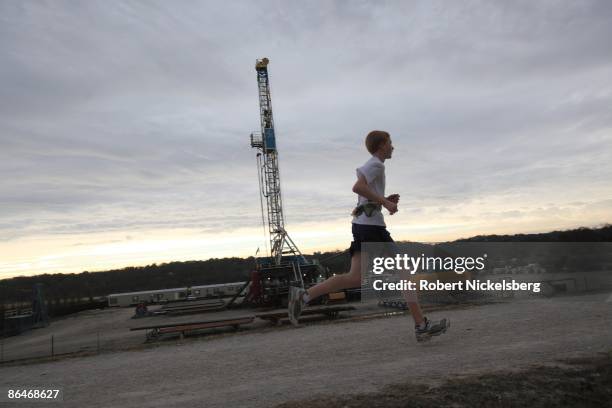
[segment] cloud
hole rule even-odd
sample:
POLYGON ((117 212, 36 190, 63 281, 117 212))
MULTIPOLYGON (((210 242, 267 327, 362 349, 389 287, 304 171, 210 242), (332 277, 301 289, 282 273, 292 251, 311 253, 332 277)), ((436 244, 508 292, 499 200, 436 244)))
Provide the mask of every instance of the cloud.
MULTIPOLYGON (((612 61, 607 40, 612 36, 612 8, 607 1, 582 3, 532 2, 320 2, 184 2, 179 6, 162 2, 59 3, 7 2, 0 4, 0 148, 0 240, 4 242, 51 234, 90 234, 184 227, 206 232, 258 225, 260 214, 254 152, 249 146, 248 133, 259 128, 254 58, 268 56, 286 216, 290 223, 345 220, 355 200, 351 190, 355 168, 368 158, 362 139, 370 129, 389 129, 397 151, 388 165, 387 187, 402 194, 402 207, 421 218, 435 212, 451 215, 460 208, 486 202, 492 224, 529 217, 548 200, 559 205, 537 215, 543 225, 549 215, 551 228, 569 202, 601 203, 603 216, 610 196, 612 106, 612 61)), ((454 213, 459 220, 473 215, 454 213)))

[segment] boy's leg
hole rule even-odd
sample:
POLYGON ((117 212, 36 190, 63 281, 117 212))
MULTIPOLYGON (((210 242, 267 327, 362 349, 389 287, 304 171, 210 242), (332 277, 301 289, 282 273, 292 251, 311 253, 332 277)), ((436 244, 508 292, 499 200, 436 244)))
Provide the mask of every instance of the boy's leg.
MULTIPOLYGON (((423 317, 423 312, 419 303, 417 292, 413 290, 405 290, 401 292, 404 298, 412 316, 413 321, 414 319, 414 324, 419 325, 425 320, 423 317)), ((408 280, 413 276, 411 275, 408 280)), ((401 278, 405 278, 404 276, 401 278)))
MULTIPOLYGON (((402 292, 402 296, 406 302, 414 321, 415 325, 419 326, 424 323, 425 320, 418 300, 418 296, 416 290, 406 290, 402 292)), ((390 243, 393 248, 393 253, 398 254, 402 253, 399 247, 393 240, 388 232, 384 236, 385 241, 390 243)), ((414 282, 415 275, 405 270, 399 271, 400 279, 414 282)))
MULTIPOLYGON (((418 342, 422 342, 431 339, 431 336, 437 336, 445 332, 450 326, 450 321, 445 318, 439 321, 431 321, 424 317, 418 298, 417 291, 415 290, 406 290, 402 292, 402 297, 404 298, 412 316, 415 324, 415 334, 418 342)), ((397 254, 401 252, 398 246, 392 239, 389 233, 386 230, 383 234, 383 242, 388 242, 392 243, 394 253, 397 254)), ((405 280, 414 281, 415 275, 408 272, 403 269, 400 273, 400 279, 405 280)))
POLYGON ((361 252, 354 252, 351 259, 351 265, 349 273, 335 275, 320 283, 310 288, 306 292, 311 300, 323 295, 343 289, 361 286, 361 252))
POLYGON ((297 327, 299 317, 303 308, 310 300, 331 292, 347 288, 360 286, 361 282, 361 253, 355 250, 351 259, 351 268, 349 272, 345 274, 336 275, 314 286, 306 291, 299 287, 290 287, 288 307, 290 322, 297 327))
MULTIPOLYGON (((415 323, 415 335, 418 342, 428 341, 433 336, 437 336, 446 332, 450 325, 450 321, 445 318, 438 321, 431 321, 424 317, 418 299, 418 293, 414 290, 402 291, 402 295, 406 301, 415 323)), ((402 279, 406 279, 414 282, 414 276, 403 272, 402 279)))
MULTIPOLYGON (((408 290, 402 291, 402 295, 406 301, 415 323, 415 335, 418 342, 428 341, 433 336, 437 336, 446 332, 450 325, 450 321, 446 318, 444 318, 439 321, 431 321, 424 317, 421 309, 416 290, 408 290)), ((406 279, 414 282, 415 275, 408 274, 407 271, 401 274, 402 279, 406 279)))

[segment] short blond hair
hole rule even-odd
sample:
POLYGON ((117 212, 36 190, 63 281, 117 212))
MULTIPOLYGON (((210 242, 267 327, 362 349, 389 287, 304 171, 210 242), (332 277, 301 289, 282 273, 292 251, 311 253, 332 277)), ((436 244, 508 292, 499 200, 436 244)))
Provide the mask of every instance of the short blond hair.
POLYGON ((376 130, 372 130, 367 136, 365 140, 365 144, 368 151, 373 154, 386 142, 390 139, 390 134, 385 131, 376 130))

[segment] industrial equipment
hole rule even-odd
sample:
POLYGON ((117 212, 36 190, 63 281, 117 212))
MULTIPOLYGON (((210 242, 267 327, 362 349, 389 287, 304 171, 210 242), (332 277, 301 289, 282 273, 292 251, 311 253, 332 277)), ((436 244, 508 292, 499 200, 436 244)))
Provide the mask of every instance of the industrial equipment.
POLYGON ((285 229, 284 221, 277 145, 272 108, 268 70, 269 58, 257 59, 255 66, 257 77, 261 127, 260 132, 253 132, 250 137, 251 147, 258 149, 257 158, 258 175, 260 190, 260 200, 264 230, 269 236, 270 247, 267 256, 258 258, 256 262, 256 270, 252 272, 250 290, 246 300, 251 303, 260 304, 276 303, 280 307, 281 299, 285 298, 288 292, 289 285, 307 287, 316 282, 319 277, 328 275, 327 271, 317 263, 307 260, 302 254, 285 229), (265 197, 265 212, 263 202, 265 197))

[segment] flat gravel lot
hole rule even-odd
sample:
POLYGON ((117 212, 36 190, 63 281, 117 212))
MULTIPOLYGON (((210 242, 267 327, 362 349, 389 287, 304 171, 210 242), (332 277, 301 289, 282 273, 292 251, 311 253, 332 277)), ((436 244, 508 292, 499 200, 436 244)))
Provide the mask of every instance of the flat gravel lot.
MULTIPOLYGON (((452 326, 448 333, 425 344, 416 344, 412 321, 407 315, 364 320, 309 324, 296 328, 286 326, 271 330, 255 331, 198 339, 136 351, 124 351, 43 363, 0 367, 0 386, 21 388, 25 386, 63 386, 65 407, 165 407, 178 405, 216 407, 238 406, 267 407, 288 401, 323 396, 377 391, 386 385, 408 381, 435 384, 455 376, 523 369, 535 364, 552 363, 560 359, 587 356, 612 350, 612 295, 601 293, 545 299, 525 299, 512 302, 429 313, 430 318, 450 317, 452 326)), ((12 406, 29 406, 26 402, 12 406)))

